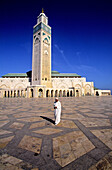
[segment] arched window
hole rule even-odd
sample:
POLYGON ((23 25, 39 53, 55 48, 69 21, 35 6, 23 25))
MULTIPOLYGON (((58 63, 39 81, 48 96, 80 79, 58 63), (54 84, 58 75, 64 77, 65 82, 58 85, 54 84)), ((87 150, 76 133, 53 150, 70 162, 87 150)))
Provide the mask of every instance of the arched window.
POLYGON ((31 98, 33 98, 34 94, 33 93, 33 89, 31 89, 31 98))
POLYGON ((48 43, 49 42, 47 38, 46 37, 43 41, 43 42, 48 43))
POLYGON ((51 97, 53 97, 53 90, 51 90, 51 97))
POLYGON ((62 90, 60 90, 59 93, 59 97, 62 97, 62 90))
POLYGON ((35 44, 38 44, 39 42, 39 38, 37 36, 35 39, 35 44))
POLYGON ((49 97, 49 90, 47 90, 46 93, 46 97, 49 97))
POLYGON ((70 97, 72 97, 72 89, 70 92, 70 97))
POLYGON ((5 90, 4 97, 6 97, 6 92, 5 90))
POLYGON ((69 97, 69 91, 67 91, 67 97, 69 97))
POLYGON ((58 97, 58 91, 56 89, 55 93, 55 97, 58 97))
POLYGON ((63 97, 66 97, 65 90, 63 92, 63 97))
POLYGON ((41 89, 39 89, 39 97, 43 97, 43 90, 41 89))

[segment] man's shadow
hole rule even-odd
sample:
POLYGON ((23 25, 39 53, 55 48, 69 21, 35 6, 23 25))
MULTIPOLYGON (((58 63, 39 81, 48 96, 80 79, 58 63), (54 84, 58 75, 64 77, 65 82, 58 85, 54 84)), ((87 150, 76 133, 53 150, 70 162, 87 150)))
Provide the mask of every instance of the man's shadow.
POLYGON ((39 116, 42 118, 50 122, 55 125, 55 121, 51 119, 44 116, 39 116))

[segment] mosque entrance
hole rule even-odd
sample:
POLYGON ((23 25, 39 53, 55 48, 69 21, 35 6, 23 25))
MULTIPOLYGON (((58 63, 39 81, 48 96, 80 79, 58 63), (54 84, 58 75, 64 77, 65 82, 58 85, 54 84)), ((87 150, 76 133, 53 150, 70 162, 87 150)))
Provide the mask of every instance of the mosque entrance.
POLYGON ((53 90, 51 90, 51 97, 53 97, 53 90))
POLYGON ((66 97, 66 94, 64 89, 63 93, 63 97, 66 97))
POLYGON ((18 97, 20 97, 20 91, 18 89, 17 96, 18 97))
POLYGON ((67 97, 69 97, 69 91, 67 91, 67 97))
POLYGON ((16 91, 14 89, 14 97, 16 97, 16 91))
POLYGON ((8 99, 10 96, 10 92, 8 90, 8 99))
POLYGON ((41 89, 39 89, 39 97, 43 97, 43 90, 41 89))
POLYGON ((85 96, 90 96, 91 94, 91 87, 88 83, 85 87, 85 96))
POLYGON ((46 97, 49 97, 49 90, 47 90, 46 93, 46 97))
POLYGON ((6 96, 6 90, 4 96, 5 98, 6 96))
POLYGON ((59 93, 59 97, 62 97, 62 90, 60 90, 59 93))
POLYGON ((92 95, 88 92, 84 95, 86 96, 90 96, 92 95))
POLYGON ((79 90, 76 90, 76 97, 79 97, 79 90))
POLYGON ((11 98, 13 93, 11 90, 11 98))
POLYGON ((97 90, 96 92, 96 96, 99 96, 99 94, 97 90))
POLYGON ((72 91, 70 91, 70 97, 72 97, 72 91))
POLYGON ((31 98, 33 98, 34 97, 33 90, 32 88, 31 90, 31 98))
POLYGON ((56 89, 55 93, 55 97, 58 97, 58 91, 56 89))

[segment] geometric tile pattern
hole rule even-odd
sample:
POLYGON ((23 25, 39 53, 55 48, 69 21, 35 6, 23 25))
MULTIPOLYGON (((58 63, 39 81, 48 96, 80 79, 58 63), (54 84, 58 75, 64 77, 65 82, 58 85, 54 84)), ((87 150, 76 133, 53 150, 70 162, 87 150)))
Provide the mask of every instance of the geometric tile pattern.
POLYGON ((77 128, 77 127, 73 121, 67 120, 63 120, 56 126, 60 127, 71 128, 77 128))
POLYGON ((112 129, 103 129, 101 130, 92 130, 92 133, 96 136, 105 144, 112 150, 112 129))
POLYGON ((112 151, 107 154, 99 161, 91 167, 90 166, 89 170, 102 170, 100 169, 105 170, 111 170, 112 168, 112 151))
POLYGON ((0 121, 0 127, 1 127, 8 123, 10 121, 0 121))
POLYGON ((0 135, 12 133, 12 132, 5 130, 0 129, 0 135))
POLYGON ((34 123, 30 126, 29 130, 30 129, 41 127, 45 126, 45 122, 37 122, 39 123, 34 123))
POLYGON ((42 134, 46 135, 50 135, 56 133, 63 131, 62 130, 50 128, 45 128, 45 129, 34 131, 33 132, 42 134))
POLYGON ((112 169, 112 103, 112 96, 98 97, 94 97, 79 97, 74 98, 70 97, 62 98, 58 98, 61 102, 62 106, 62 112, 61 121, 56 127, 53 123, 54 121, 54 113, 53 106, 54 98, 46 98, 44 99, 40 98, 36 99, 16 98, 6 98, 0 99, 0 169, 15 169, 13 170, 27 169, 34 170, 53 169, 57 170, 62 169, 66 170, 69 169, 87 169, 91 170, 96 169, 112 169))
POLYGON ((53 138, 53 155, 56 161, 63 167, 73 161, 86 153, 95 148, 95 147, 81 131, 77 132, 79 133, 75 132, 72 132, 65 135, 60 136, 56 138, 53 138))
POLYGON ((12 128, 16 129, 20 129, 25 125, 23 123, 15 122, 9 127, 12 128))
POLYGON ((0 139, 0 149, 1 149, 5 148, 8 143, 12 140, 14 136, 9 137, 0 139))
POLYGON ((18 146, 19 147, 23 149, 25 149, 31 151, 35 153, 40 153, 41 143, 42 143, 42 139, 37 138, 29 136, 27 136, 25 135, 21 141, 18 146))

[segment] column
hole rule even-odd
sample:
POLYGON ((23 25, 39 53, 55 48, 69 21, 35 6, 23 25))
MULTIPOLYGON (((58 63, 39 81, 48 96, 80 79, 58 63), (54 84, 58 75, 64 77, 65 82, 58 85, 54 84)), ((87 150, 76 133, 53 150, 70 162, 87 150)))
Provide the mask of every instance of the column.
POLYGON ((49 88, 49 97, 51 97, 51 90, 49 88))
POLYGON ((25 88, 25 98, 27 98, 27 90, 25 88))
POLYGON ((59 90, 57 90, 57 97, 59 97, 59 90))
POLYGON ((27 88, 27 98, 30 98, 30 88, 27 88))
POLYGON ((75 98, 76 96, 76 88, 75 90, 75 98))
POLYGON ((43 90, 43 97, 46 98, 46 89, 45 88, 41 89, 43 90))
POLYGON ((11 89, 9 92, 9 96, 11 99, 11 89))
POLYGON ((6 98, 8 98, 8 91, 6 91, 6 98))
POLYGON ((53 97, 55 97, 55 90, 53 90, 53 97))
POLYGON ((37 87, 34 87, 33 94, 34 92, 33 96, 34 94, 34 98, 38 98, 37 91, 38 91, 37 87))

